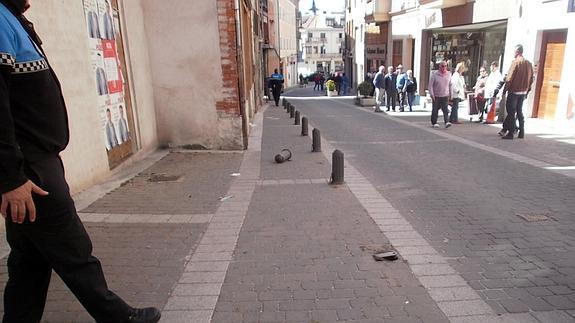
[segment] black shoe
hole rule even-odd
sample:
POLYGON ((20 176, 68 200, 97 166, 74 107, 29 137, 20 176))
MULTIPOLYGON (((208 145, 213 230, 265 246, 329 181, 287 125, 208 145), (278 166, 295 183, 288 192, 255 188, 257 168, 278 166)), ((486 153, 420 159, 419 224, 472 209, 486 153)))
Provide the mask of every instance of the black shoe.
POLYGON ((513 134, 510 133, 502 137, 500 138, 502 139, 507 139, 511 140, 515 138, 514 137, 513 134))
POLYGON ((156 323, 161 319, 161 314, 158 309, 153 307, 147 308, 134 308, 130 311, 130 315, 125 323, 156 323))
POLYGON ((506 130, 502 130, 498 132, 498 135, 502 137, 506 135, 507 131, 506 130))
POLYGON ((519 131, 517 138, 522 139, 524 139, 524 131, 519 131))

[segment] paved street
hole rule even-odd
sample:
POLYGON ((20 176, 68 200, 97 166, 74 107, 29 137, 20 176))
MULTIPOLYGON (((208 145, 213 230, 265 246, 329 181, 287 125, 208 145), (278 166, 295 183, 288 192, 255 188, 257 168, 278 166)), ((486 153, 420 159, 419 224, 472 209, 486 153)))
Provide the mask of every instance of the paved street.
MULTIPOLYGON (((328 99, 310 87, 286 92, 287 98, 323 133, 323 153, 311 153, 311 138, 301 136, 299 127, 282 108, 269 106, 254 119, 249 151, 241 152, 162 151, 120 176, 77 196, 82 218, 94 242, 94 254, 101 259, 111 288, 135 306, 156 306, 163 309, 163 322, 292 322, 303 323, 336 322, 571 322, 575 320, 575 179, 570 166, 575 165, 575 151, 569 137, 527 132, 526 140, 503 141, 496 135, 497 127, 466 123, 447 129, 430 129, 427 111, 389 115, 353 105, 353 98, 328 99), (331 170, 331 153, 335 148, 343 150, 346 160, 346 185, 328 186, 331 170), (400 252, 398 261, 374 262, 372 253, 392 249, 400 252), (284 148, 291 149, 293 159, 277 165, 272 158, 284 148)), ((43 322, 93 322, 58 277, 54 275, 43 322)), ((5 257, 0 268, 0 281, 7 281, 5 257)))

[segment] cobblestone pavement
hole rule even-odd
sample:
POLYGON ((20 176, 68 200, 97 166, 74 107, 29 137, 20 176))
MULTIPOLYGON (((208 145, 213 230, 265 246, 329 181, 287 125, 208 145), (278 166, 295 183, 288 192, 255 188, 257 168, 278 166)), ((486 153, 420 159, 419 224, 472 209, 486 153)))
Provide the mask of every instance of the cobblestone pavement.
POLYGON ((329 163, 321 153, 311 153, 310 138, 300 136, 300 128, 289 124, 295 119, 289 119, 281 108, 270 108, 265 114, 261 166, 261 184, 255 190, 216 308, 212 322, 329 322, 342 321, 365 322, 447 322, 446 318, 404 261, 390 262, 375 262, 371 255, 377 250, 386 250, 390 248, 389 242, 381 232, 347 187, 331 187, 326 184, 331 170, 329 163), (289 147, 294 155, 292 161, 280 165, 272 163, 273 157, 282 147, 289 147))
POLYGON ((531 313, 530 319, 536 318, 545 322, 572 321, 575 308, 575 208, 575 179, 546 170, 545 166, 561 166, 574 165, 575 160, 572 145, 552 139, 527 135, 525 140, 503 141, 498 138, 493 128, 474 124, 456 125, 450 129, 431 129, 428 125, 428 116, 420 117, 398 114, 391 117, 385 114, 374 114, 370 109, 355 107, 351 100, 296 100, 291 101, 320 128, 325 139, 346 153, 346 157, 402 215, 413 227, 481 297, 497 313, 531 313), (526 162, 520 162, 518 156, 527 156, 526 162))

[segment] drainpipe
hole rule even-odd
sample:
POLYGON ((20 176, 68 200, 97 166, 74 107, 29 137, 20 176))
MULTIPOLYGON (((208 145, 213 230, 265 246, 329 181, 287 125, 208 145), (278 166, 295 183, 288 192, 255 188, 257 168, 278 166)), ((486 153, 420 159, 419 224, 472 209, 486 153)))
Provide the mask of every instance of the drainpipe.
POLYGON ((245 105, 244 100, 244 90, 245 86, 243 78, 244 73, 243 66, 243 56, 242 52, 243 46, 241 34, 240 6, 240 0, 234 0, 235 8, 235 20, 236 32, 237 52, 238 78, 239 101, 240 105, 240 112, 242 119, 242 127, 243 143, 244 149, 248 149, 249 127, 249 123, 245 105))

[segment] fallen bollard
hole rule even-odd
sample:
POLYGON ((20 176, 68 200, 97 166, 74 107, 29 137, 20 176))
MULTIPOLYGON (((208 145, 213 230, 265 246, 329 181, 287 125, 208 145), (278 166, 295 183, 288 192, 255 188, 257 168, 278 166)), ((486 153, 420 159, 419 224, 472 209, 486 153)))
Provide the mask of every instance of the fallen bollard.
POLYGON ((290 150, 288 149, 283 149, 280 153, 275 156, 275 161, 280 164, 286 161, 287 161, 291 160, 292 154, 290 150))
POLYGON ((379 261, 388 260, 393 261, 398 259, 398 255, 397 252, 393 251, 386 251, 388 252, 384 252, 378 253, 373 255, 374 260, 379 261))
POLYGON ((300 125, 300 113, 299 111, 295 111, 295 120, 294 124, 296 125, 300 125))
POLYGON ((339 150, 335 150, 332 155, 332 167, 331 184, 334 185, 340 185, 344 183, 344 153, 339 150))
POLYGON ((321 135, 319 129, 315 128, 314 128, 312 132, 312 152, 321 152, 321 135))
POLYGON ((304 136, 308 136, 308 121, 307 117, 303 117, 302 120, 302 128, 301 135, 304 136))

